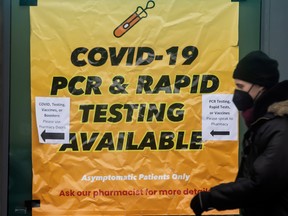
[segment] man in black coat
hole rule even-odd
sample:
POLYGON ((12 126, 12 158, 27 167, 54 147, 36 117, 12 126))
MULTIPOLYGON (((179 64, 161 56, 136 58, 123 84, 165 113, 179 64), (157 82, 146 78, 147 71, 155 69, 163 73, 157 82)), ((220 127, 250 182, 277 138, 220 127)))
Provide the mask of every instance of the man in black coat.
POLYGON ((233 76, 236 86, 233 98, 234 103, 240 112, 246 123, 248 129, 244 136, 241 162, 236 180, 233 182, 221 184, 211 188, 209 192, 202 192, 196 195, 192 200, 190 205, 196 215, 199 216, 205 211, 212 209, 223 210, 240 208, 243 216, 288 216, 288 81, 279 82, 278 62, 270 58, 264 53, 260 51, 253 51, 240 60, 235 69, 233 76))

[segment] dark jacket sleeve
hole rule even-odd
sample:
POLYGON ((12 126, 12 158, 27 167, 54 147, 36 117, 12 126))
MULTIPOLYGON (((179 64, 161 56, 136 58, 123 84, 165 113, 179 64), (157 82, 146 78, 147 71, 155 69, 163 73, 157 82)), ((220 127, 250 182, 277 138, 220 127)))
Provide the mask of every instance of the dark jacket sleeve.
POLYGON ((249 207, 259 207, 273 203, 283 192, 287 190, 288 174, 288 122, 286 118, 276 118, 266 123, 260 127, 255 138, 255 145, 260 145, 255 159, 249 168, 249 176, 239 178, 234 182, 219 185, 211 188, 211 203, 213 207, 219 210, 249 207))

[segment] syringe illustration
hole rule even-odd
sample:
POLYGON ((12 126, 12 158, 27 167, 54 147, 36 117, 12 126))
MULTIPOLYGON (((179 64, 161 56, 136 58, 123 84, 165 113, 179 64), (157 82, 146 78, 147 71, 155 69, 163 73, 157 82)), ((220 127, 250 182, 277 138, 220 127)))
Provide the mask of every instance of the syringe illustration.
POLYGON ((147 17, 148 15, 146 11, 146 10, 154 8, 155 4, 154 0, 149 0, 147 3, 145 8, 144 9, 140 6, 137 7, 136 11, 132 14, 123 22, 115 29, 113 33, 115 37, 119 37, 118 38, 122 36, 137 23, 142 19, 147 17))

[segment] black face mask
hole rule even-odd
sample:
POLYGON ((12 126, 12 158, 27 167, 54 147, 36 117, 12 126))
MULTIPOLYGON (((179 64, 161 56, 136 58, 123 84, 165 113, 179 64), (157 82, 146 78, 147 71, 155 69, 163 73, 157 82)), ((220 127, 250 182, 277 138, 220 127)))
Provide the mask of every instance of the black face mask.
POLYGON ((237 89, 235 89, 233 97, 233 102, 239 111, 244 111, 254 106, 254 101, 250 94, 249 93, 250 89, 248 92, 237 89))

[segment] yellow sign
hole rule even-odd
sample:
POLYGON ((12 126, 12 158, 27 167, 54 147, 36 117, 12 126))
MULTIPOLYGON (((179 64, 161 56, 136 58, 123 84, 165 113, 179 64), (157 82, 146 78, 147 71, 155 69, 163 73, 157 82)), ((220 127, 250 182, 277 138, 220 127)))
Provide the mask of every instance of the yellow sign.
MULTIPOLYGON (((232 94, 234 89, 231 74, 238 60, 238 4, 229 0, 188 0, 166 1, 139 0, 135 1, 120 0, 38 0, 38 6, 30 8, 31 18, 31 76, 33 187, 33 199, 40 199, 40 208, 33 208, 33 215, 175 215, 194 214, 189 206, 191 198, 200 191, 205 191, 217 184, 233 180, 237 170, 238 140, 218 140, 206 141, 202 140, 202 95, 213 94, 232 94)), ((210 214, 220 214, 213 210, 210 214)))

